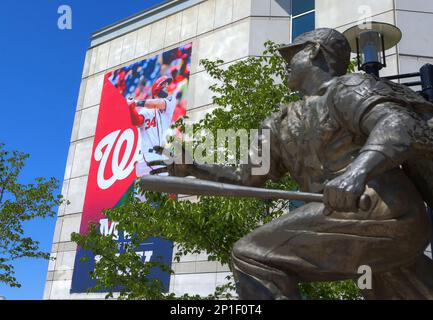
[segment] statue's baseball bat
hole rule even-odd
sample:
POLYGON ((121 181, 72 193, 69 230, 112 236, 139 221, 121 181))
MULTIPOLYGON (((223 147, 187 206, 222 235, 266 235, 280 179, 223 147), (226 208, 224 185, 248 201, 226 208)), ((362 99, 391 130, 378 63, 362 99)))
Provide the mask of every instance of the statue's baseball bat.
MULTIPOLYGON (((256 188, 216 182, 198 179, 164 176, 149 175, 141 177, 140 184, 143 190, 148 191, 183 194, 188 195, 213 196, 242 197, 253 197, 263 199, 275 199, 296 200, 310 202, 323 202, 324 198, 323 194, 288 191, 272 189, 256 188)), ((362 195, 359 200, 358 207, 363 210, 368 210, 371 205, 371 198, 367 195, 362 195)))

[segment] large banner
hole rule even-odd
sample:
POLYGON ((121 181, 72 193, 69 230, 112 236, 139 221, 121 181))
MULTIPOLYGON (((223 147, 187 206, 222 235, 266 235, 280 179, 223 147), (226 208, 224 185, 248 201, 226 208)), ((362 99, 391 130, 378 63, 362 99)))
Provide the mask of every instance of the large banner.
MULTIPOLYGON (((110 221, 101 213, 103 209, 119 206, 127 197, 129 192, 133 192, 136 178, 148 174, 152 168, 147 165, 149 161, 160 159, 160 155, 155 152, 154 146, 164 146, 168 135, 176 134, 170 126, 186 113, 186 95, 188 88, 192 44, 187 44, 147 59, 105 74, 93 147, 80 229, 80 234, 86 234, 90 223, 98 224, 102 235, 112 235, 118 244, 120 254, 130 239, 116 230, 116 222, 110 221)), ((89 272, 93 270, 96 257, 91 252, 78 248, 76 256, 71 289, 71 293, 82 293, 95 285, 95 280, 90 279, 89 272), (79 261, 84 257, 89 258, 87 262, 79 261)), ((141 245, 137 253, 142 257, 143 262, 162 257, 166 265, 171 265, 172 255, 172 243, 161 238, 151 238, 141 245)), ((170 276, 156 268, 149 277, 156 277, 163 281, 164 287, 168 292, 170 276)))

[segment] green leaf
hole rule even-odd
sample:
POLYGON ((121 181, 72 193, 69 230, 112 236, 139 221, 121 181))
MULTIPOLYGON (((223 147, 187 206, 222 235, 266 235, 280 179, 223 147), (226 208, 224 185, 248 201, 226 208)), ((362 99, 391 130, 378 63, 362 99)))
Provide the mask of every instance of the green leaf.
POLYGON ((7 151, 4 144, 0 142, 0 282, 13 287, 20 287, 20 284, 15 277, 14 261, 25 257, 49 259, 49 253, 41 251, 39 247, 39 243, 31 238, 24 235, 23 222, 38 218, 53 217, 58 206, 63 203, 63 196, 53 194, 58 187, 58 181, 54 178, 35 177, 34 183, 22 184, 19 181, 21 171, 24 169, 25 161, 30 155, 16 151, 7 151))

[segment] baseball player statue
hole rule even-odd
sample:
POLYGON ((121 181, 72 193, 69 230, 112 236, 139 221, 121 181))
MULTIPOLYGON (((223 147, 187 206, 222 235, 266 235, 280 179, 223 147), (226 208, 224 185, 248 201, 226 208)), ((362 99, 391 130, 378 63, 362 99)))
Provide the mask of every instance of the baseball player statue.
MULTIPOLYGON (((298 283, 305 282, 357 279, 359 267, 368 266, 372 272, 372 287, 363 289, 364 297, 371 299, 433 299, 433 261, 423 254, 431 239, 431 227, 425 203, 433 208, 433 105, 407 87, 366 74, 346 74, 350 59, 350 49, 347 39, 334 29, 322 28, 300 35, 292 44, 279 49, 287 64, 289 88, 302 92, 304 99, 284 106, 263 123, 262 129, 270 130, 270 139, 261 133, 262 144, 270 143, 270 171, 265 175, 252 175, 253 162, 237 167, 200 164, 171 164, 152 173, 168 171, 170 175, 181 177, 192 176, 202 179, 249 186, 260 187, 269 179, 277 180, 288 173, 299 183, 302 191, 323 193, 324 203, 310 202, 258 228, 237 242, 232 250, 232 270, 237 281, 238 294, 241 299, 300 299, 298 283), (358 200, 363 194, 371 198, 371 205, 365 209, 359 209, 358 200)), ((261 152, 260 146, 250 150, 251 159, 261 152)))
POLYGON ((149 174, 151 169, 156 169, 157 167, 150 168, 148 164, 149 162, 163 159, 163 157, 155 151, 155 147, 163 148, 166 142, 166 138, 171 124, 174 111, 176 107, 176 98, 172 95, 168 95, 168 87, 172 81, 172 78, 162 76, 155 81, 152 87, 152 98, 141 101, 137 101, 132 98, 127 99, 129 109, 132 123, 139 128, 141 145, 139 159, 136 165, 136 171, 137 177, 149 174))

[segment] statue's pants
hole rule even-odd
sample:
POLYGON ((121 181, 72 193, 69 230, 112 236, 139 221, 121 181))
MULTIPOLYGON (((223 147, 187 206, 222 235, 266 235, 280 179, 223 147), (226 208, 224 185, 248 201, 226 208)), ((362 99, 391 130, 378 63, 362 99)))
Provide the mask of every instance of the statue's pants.
POLYGON ((299 299, 298 282, 328 281, 359 278, 358 267, 365 265, 371 267, 373 278, 372 289, 363 291, 365 298, 387 299, 410 298, 433 298, 433 264, 423 253, 431 239, 431 226, 423 200, 412 183, 401 170, 396 169, 388 172, 369 182, 366 192, 372 199, 372 205, 369 211, 349 212, 334 212, 324 215, 324 205, 320 203, 309 203, 260 227, 238 241, 233 248, 232 257, 232 267, 238 287, 238 293, 241 299, 299 299))

